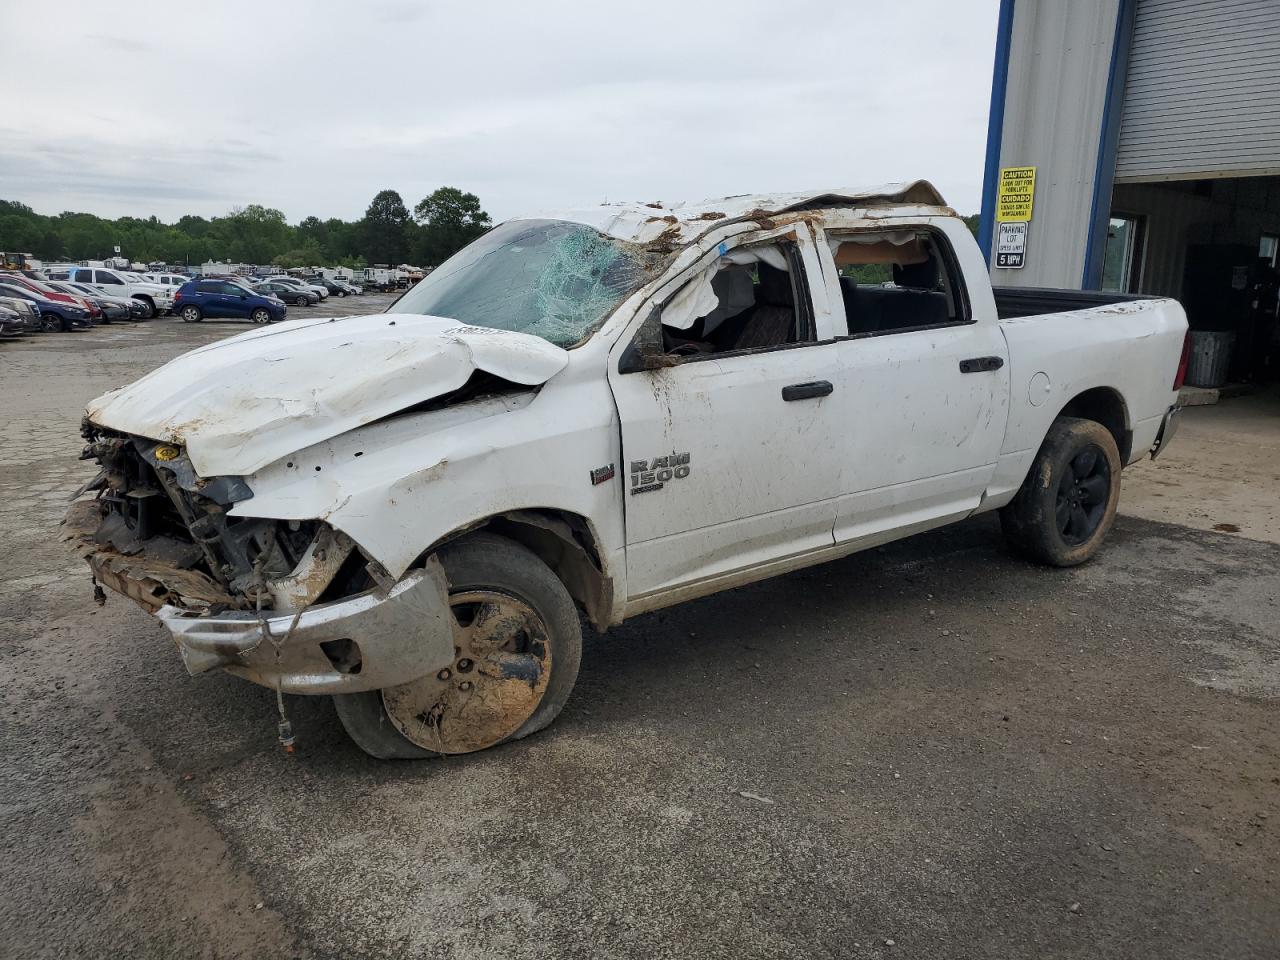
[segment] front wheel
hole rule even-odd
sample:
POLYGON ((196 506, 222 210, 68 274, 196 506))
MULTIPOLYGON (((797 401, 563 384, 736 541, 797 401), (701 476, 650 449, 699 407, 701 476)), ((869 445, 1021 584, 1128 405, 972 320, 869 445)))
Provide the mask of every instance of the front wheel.
POLYGON ((407 759, 470 753, 527 736, 549 725, 564 705, 576 680, 581 654, 581 629, 576 609, 561 580, 531 550, 505 538, 481 533, 442 547, 438 554, 448 578, 454 626, 454 662, 434 675, 380 691, 334 696, 336 710, 349 736, 367 753, 383 759, 407 759))
POLYGON ((47 332, 53 332, 67 330, 70 326, 65 326, 62 318, 56 314, 50 313, 41 314, 40 326, 42 331, 47 332))
POLYGON ((1120 490, 1121 459, 1114 437, 1103 425, 1091 420, 1063 417, 1055 420, 1017 496, 999 512, 1004 535, 1017 550, 1029 558, 1048 565, 1064 567, 1082 564, 1096 553, 1114 522, 1120 490))
POLYGON ((153 302, 149 299, 145 297, 135 297, 134 299, 143 304, 144 308, 142 319, 151 319, 155 317, 157 312, 153 302))
POLYGON ((308 306, 310 301, 306 296, 298 296, 295 301, 296 306, 308 306))
POLYGON ((250 315, 251 322, 255 324, 265 324, 270 322, 270 313, 264 308, 255 308, 250 315))
POLYGON ((202 314, 199 308, 193 305, 189 305, 182 308, 181 313, 182 320, 186 323, 199 323, 202 319, 202 314))

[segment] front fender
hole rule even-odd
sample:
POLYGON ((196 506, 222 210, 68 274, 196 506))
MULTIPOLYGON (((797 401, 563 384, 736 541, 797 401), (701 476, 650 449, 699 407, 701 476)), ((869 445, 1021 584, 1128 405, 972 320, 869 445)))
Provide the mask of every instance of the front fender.
POLYGON ((606 383, 598 382, 564 383, 537 393, 521 391, 371 424, 289 456, 246 478, 255 496, 236 505, 231 515, 300 520, 320 518, 347 535, 397 579, 431 546, 449 534, 499 514, 528 509, 564 511, 585 517, 598 534, 601 559, 612 569, 623 548, 621 472, 604 482, 596 482, 598 468, 619 463, 616 412, 606 383))

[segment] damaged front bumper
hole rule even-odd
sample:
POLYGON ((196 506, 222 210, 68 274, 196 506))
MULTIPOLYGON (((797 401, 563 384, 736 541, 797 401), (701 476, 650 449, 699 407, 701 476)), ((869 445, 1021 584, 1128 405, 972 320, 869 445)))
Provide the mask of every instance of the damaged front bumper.
POLYGON ((94 535, 102 519, 96 500, 74 502, 63 523, 65 538, 73 543, 98 582, 131 599, 156 616, 171 633, 189 673, 193 675, 219 669, 282 692, 296 694, 358 693, 410 682, 449 666, 454 660, 453 618, 443 569, 434 558, 387 589, 378 587, 336 600, 280 610, 254 611, 201 571, 176 567, 164 554, 124 553, 94 535))
POLYGON ((385 594, 375 591, 291 613, 257 616, 244 610, 200 615, 166 604, 155 615, 171 631, 189 674, 194 675, 219 668, 265 686, 296 694, 354 693, 398 685, 439 671, 452 663, 455 647, 443 573, 437 565, 410 573, 385 594))

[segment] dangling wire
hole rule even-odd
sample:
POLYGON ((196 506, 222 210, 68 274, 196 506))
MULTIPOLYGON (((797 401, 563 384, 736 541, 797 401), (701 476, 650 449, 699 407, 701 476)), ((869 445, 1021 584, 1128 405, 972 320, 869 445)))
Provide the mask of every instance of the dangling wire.
POLYGON ((254 566, 254 572, 256 584, 255 597, 255 612, 259 625, 261 634, 274 648, 276 664, 276 703, 279 716, 278 729, 278 741, 286 754, 293 754, 295 741, 291 724, 287 716, 283 696, 280 665, 282 648, 290 639, 309 603, 304 605, 297 610, 288 628, 282 637, 278 639, 273 635, 262 612, 262 597, 267 588, 262 573, 262 565, 265 560, 265 555, 261 555, 254 566))

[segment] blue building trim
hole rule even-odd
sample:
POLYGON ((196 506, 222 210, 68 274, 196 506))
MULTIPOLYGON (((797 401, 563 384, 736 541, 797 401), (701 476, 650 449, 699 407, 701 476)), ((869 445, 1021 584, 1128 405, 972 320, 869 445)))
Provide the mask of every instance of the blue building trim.
POLYGON ((1105 251, 1118 148, 1124 89, 1136 15, 1137 0, 1119 0, 1102 120, 1086 247, 1084 269, 1081 283, 1082 289, 1100 289, 1102 285, 1105 251))
POLYGON ((985 259, 990 265, 994 232, 995 213, 1006 99, 1015 0, 1001 0, 999 9, 988 127, 981 211, 979 226, 979 244, 985 259))

